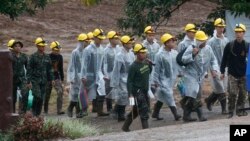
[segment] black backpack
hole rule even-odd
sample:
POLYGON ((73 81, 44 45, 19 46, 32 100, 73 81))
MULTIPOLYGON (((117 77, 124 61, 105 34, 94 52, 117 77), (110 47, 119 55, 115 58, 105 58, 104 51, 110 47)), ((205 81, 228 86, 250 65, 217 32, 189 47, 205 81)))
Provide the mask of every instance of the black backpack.
MULTIPOLYGON (((176 57, 177 64, 180 66, 186 66, 190 63, 186 63, 182 62, 182 57, 185 52, 186 51, 188 47, 184 49, 179 52, 176 57)), ((194 47, 196 46, 192 45, 194 49, 194 47)))

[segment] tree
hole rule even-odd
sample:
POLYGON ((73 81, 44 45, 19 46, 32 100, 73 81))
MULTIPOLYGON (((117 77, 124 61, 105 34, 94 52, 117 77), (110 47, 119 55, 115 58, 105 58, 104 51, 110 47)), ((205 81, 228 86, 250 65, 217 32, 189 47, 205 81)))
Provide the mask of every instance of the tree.
MULTIPOLYGON (((128 30, 133 33, 132 34, 140 36, 143 32, 144 27, 148 25, 152 25, 156 27, 156 31, 160 25, 166 25, 172 13, 182 5, 191 0, 127 0, 124 10, 125 11, 126 17, 118 19, 117 23, 119 28, 121 28, 123 31, 128 30)), ((208 20, 204 23, 196 23, 200 29, 204 30, 210 35, 214 34, 213 33, 213 22, 217 17, 225 18, 225 10, 229 10, 237 16, 242 14, 245 13, 249 18, 250 16, 250 3, 245 0, 213 0, 213 2, 217 2, 218 6, 213 12, 209 14, 207 18, 208 20)))
POLYGON ((42 8, 43 10, 48 1, 46 0, 1 0, 0 9, 0 13, 8 16, 13 20, 19 16, 21 14, 25 12, 30 13, 28 14, 34 15, 37 8, 42 8))

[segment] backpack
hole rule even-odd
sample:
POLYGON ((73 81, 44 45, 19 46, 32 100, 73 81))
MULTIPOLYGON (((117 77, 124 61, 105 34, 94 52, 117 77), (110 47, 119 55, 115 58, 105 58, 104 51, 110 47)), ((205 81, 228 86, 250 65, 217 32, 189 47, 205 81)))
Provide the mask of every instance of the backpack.
MULTIPOLYGON (((177 64, 180 66, 186 66, 190 63, 184 63, 182 60, 183 55, 187 49, 188 47, 184 49, 179 52, 176 57, 177 64)), ((196 46, 192 45, 194 49, 194 47, 196 46)))
MULTIPOLYGON (((233 53, 233 49, 235 41, 234 39, 232 42, 231 40, 229 44, 230 46, 230 50, 232 55, 237 56, 233 53)), ((247 54, 248 52, 249 43, 244 40, 245 46, 245 50, 247 54)))

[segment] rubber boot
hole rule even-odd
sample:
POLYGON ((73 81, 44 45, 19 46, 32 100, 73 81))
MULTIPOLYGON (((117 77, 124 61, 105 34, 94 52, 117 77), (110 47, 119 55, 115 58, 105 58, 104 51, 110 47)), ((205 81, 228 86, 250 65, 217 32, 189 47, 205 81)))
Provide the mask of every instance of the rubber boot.
POLYGON ((124 132, 128 132, 131 130, 129 128, 133 120, 132 118, 132 114, 129 114, 127 117, 127 118, 124 123, 122 127, 122 129, 124 132))
POLYGON ((109 116, 109 113, 104 113, 103 110, 103 105, 104 101, 98 101, 97 104, 97 116, 100 116, 98 117, 103 116, 109 116))
POLYGON ((148 125, 148 120, 142 119, 141 118, 142 129, 146 129, 150 127, 148 125))
POLYGON ((118 122, 125 121, 125 106, 121 105, 117 105, 118 112, 117 110, 118 114, 118 122))
POLYGON ((112 111, 112 99, 106 98, 106 103, 107 111, 110 112, 112 111))
POLYGON ((97 111, 97 101, 98 100, 94 99, 92 101, 92 113, 96 113, 97 111))
POLYGON ((222 112, 220 113, 224 114, 228 114, 226 108, 226 99, 224 99, 220 101, 222 112))
POLYGON ((75 102, 71 101, 70 102, 70 103, 68 107, 67 112, 68 117, 73 117, 73 109, 75 105, 75 102))
POLYGON ((199 119, 199 121, 204 122, 202 121, 207 121, 207 120, 203 115, 202 108, 200 107, 196 109, 197 114, 199 119))
POLYGON ((82 118, 83 116, 83 112, 80 108, 79 102, 77 102, 76 105, 76 118, 82 118))
POLYGON ((113 119, 118 119, 118 106, 119 105, 115 104, 113 109, 111 113, 111 115, 113 119))
POLYGON ((250 107, 250 94, 248 94, 249 107, 250 107))
POLYGON ((177 111, 176 107, 174 106, 170 106, 170 109, 172 113, 173 114, 176 121, 178 121, 181 117, 182 116, 178 114, 177 111))
POLYGON ((152 114, 152 118, 156 118, 158 120, 163 120, 163 118, 159 117, 160 110, 163 104, 162 102, 158 101, 157 101, 154 106, 154 109, 152 114))
POLYGON ((192 118, 191 115, 191 110, 187 108, 184 108, 183 111, 183 121, 186 122, 192 122, 198 120, 196 118, 192 118))
POLYGON ((217 98, 217 94, 213 93, 208 96, 210 97, 205 98, 206 106, 207 104, 207 109, 210 111, 212 111, 212 105, 216 102, 217 98))
POLYGON ((232 118, 234 115, 234 113, 233 112, 229 112, 228 114, 228 118, 232 118))

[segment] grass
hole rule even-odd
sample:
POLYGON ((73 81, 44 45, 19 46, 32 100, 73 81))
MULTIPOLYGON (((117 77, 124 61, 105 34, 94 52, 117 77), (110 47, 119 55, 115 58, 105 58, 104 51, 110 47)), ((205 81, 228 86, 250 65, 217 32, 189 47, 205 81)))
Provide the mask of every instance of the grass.
POLYGON ((50 118, 46 118, 45 122, 45 126, 47 124, 57 124, 58 122, 62 122, 63 124, 63 129, 65 136, 66 137, 72 139, 80 138, 89 136, 100 135, 100 133, 101 131, 95 127, 91 125, 85 121, 74 119, 66 119, 50 118))
POLYGON ((8 131, 10 132, 4 133, 0 132, 0 141, 13 141, 14 139, 12 132, 8 131))

